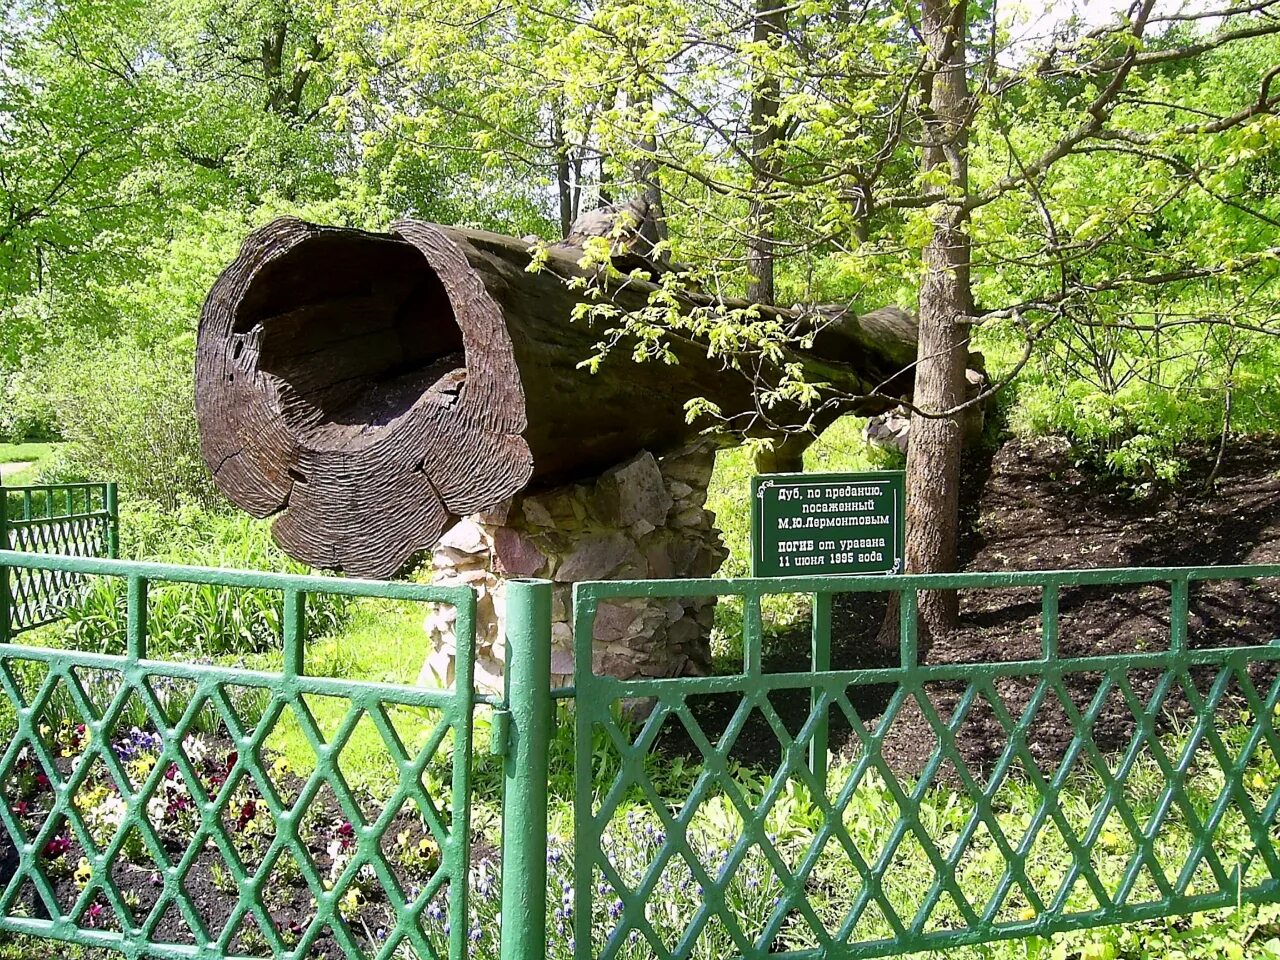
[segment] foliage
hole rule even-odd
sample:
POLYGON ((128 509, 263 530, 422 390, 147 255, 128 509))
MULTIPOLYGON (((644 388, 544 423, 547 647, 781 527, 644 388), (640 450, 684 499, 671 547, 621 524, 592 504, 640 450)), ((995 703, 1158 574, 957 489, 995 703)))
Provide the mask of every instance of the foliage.
POLYGON ((57 416, 55 408, 47 394, 34 388, 30 382, 31 376, 21 371, 6 372, 0 371, 0 442, 19 444, 57 439, 57 416))
POLYGON ((184 500, 208 504, 214 499, 207 472, 200 460, 192 401, 190 336, 164 343, 160 349, 149 351, 132 339, 91 343, 87 349, 61 352, 45 371, 44 382, 60 417, 63 436, 71 442, 58 469, 62 476, 118 480, 126 497, 146 499, 174 510, 184 500))
MULTIPOLYGON (((137 497, 165 485, 201 500, 209 490, 179 433, 192 427, 177 390, 202 296, 248 230, 281 213, 377 228, 404 214, 545 237, 599 200, 644 190, 662 201, 670 255, 689 268, 668 276, 649 310, 623 317, 602 300, 591 309, 607 346, 610 330, 638 335, 644 357, 660 358, 673 331, 704 335, 729 363, 746 363, 796 341, 798 332, 734 306, 681 313, 671 308, 686 287, 740 295, 748 282, 744 244, 773 236, 779 303, 914 304, 920 284, 921 253, 949 196, 918 164, 918 9, 906 0, 872 4, 855 17, 839 2, 819 0, 784 10, 785 30, 759 37, 759 9, 689 0, 611 0, 600 5, 444 2, 425 10, 406 0, 247 3, 242 0, 56 0, 15 2, 0 30, 0 395, 0 434, 16 440, 67 432, 77 443, 63 474, 85 465, 130 469, 108 432, 142 445, 144 466, 121 478, 137 497), (752 112, 775 83, 779 121, 775 142, 756 156, 752 112), (94 355, 123 368, 114 377, 75 375, 94 355), (160 449, 150 452, 135 428, 146 408, 160 449), (113 423, 111 406, 132 394, 137 401, 113 423)), ((1179 21, 1157 3, 1139 43, 1129 13, 1087 31, 1081 22, 1058 23, 1052 47, 995 5, 971 3, 967 26, 975 60, 970 148, 976 337, 998 375, 1014 371, 1029 350, 1026 429, 1064 430, 1117 469, 1140 478, 1171 475, 1179 443, 1219 433, 1228 386, 1236 392, 1234 432, 1267 428, 1276 311, 1274 225, 1280 221, 1275 88, 1260 88, 1280 49, 1261 13, 1179 21), (1139 57, 1092 126, 1088 106, 1106 93, 1128 48, 1139 57)), ((763 403, 831 399, 793 371, 760 389, 763 403)))
MULTIPOLYGON (((282 624, 282 597, 275 591, 155 582, 149 586, 147 629, 151 654, 156 657, 203 658, 238 656, 265 650, 278 650, 282 624)), ((302 573, 308 569, 284 556, 270 539, 268 524, 242 515, 220 515, 185 505, 170 513, 151 507, 133 505, 122 503, 121 550, 123 558, 192 565, 302 573)), ((94 578, 84 596, 66 610, 66 619, 53 627, 79 648, 119 654, 124 648, 126 585, 122 579, 94 578)), ((334 633, 345 623, 353 603, 347 598, 327 595, 309 596, 307 608, 307 636, 315 637, 334 633)))
POLYGON ((1213 350, 1211 337, 1208 348, 1191 351, 1188 357, 1132 353, 1121 358, 1138 372, 1109 382, 1074 369, 1060 357, 1046 357, 1019 385, 1017 404, 1011 410, 1011 427, 1020 434, 1059 434, 1070 438, 1085 455, 1131 480, 1169 482, 1177 477, 1185 465, 1180 452, 1186 443, 1212 444, 1221 441, 1227 397, 1231 399, 1230 431, 1237 436, 1271 432, 1280 418, 1280 395, 1274 374, 1280 364, 1280 345, 1269 339, 1259 339, 1231 358, 1213 350))
MULTIPOLYGON (((994 5, 971 3, 963 26, 972 50, 967 196, 958 196, 916 156, 931 120, 914 87, 930 70, 922 56, 916 2, 873 4, 852 16, 843 4, 820 1, 782 10, 784 29, 761 35, 768 5, 714 5, 696 0, 636 0, 587 6, 447 3, 430 16, 413 16, 400 0, 338 3, 331 35, 349 85, 340 96, 339 117, 379 118, 359 127, 382 144, 403 140, 439 155, 452 146, 496 170, 534 163, 558 172, 561 197, 660 195, 672 259, 689 267, 663 276, 647 308, 625 314, 602 295, 576 317, 601 329, 601 355, 631 336, 637 359, 671 362, 670 336, 703 336, 727 363, 744 366, 804 340, 804 333, 737 305, 674 309, 689 287, 740 294, 749 282, 745 245, 771 241, 781 303, 831 301, 863 308, 917 300, 924 251, 940 215, 955 208, 972 247, 977 344, 1005 358, 992 372, 1010 376, 1027 364, 1047 384, 1106 412, 1079 437, 1122 473, 1159 477, 1176 472, 1175 446, 1215 431, 1207 421, 1236 377, 1267 379, 1269 342, 1276 334, 1277 151, 1274 70, 1280 50, 1270 12, 1240 3, 1237 15, 1211 19, 1173 14, 1162 4, 1139 4, 1086 30, 1082 21, 1061 22, 1050 40, 1025 39, 1027 27, 994 5), (775 97, 779 123, 770 146, 760 152, 760 97, 775 97), (379 82, 387 70, 413 72, 411 98, 379 82), (1201 404, 1184 425, 1174 409, 1188 409, 1193 396, 1201 404)), ((794 370, 759 388, 763 411, 785 399, 816 405, 834 399, 794 370)), ((1046 428, 1072 430, 1064 411, 1023 419, 1046 428)), ((718 411, 695 401, 690 412, 713 419, 718 411)))

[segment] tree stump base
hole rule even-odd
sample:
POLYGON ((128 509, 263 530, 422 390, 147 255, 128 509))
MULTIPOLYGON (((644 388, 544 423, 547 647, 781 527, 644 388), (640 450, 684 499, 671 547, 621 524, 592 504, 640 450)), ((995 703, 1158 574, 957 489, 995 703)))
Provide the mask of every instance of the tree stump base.
MULTIPOLYGON (((592 483, 578 483, 535 494, 519 494, 497 508, 462 519, 446 532, 432 554, 433 584, 471 586, 478 592, 475 682, 480 690, 501 694, 503 672, 504 580, 511 577, 538 577, 554 580, 552 642, 553 685, 571 684, 573 671, 572 584, 584 580, 697 578, 713 576, 727 556, 713 513, 704 509, 714 460, 714 447, 702 442, 658 459, 646 451, 609 470, 592 483)), ((621 600, 600 603, 593 637, 593 670, 620 678, 704 675, 710 671, 714 598, 679 600, 621 600)), ((432 647, 418 681, 424 685, 452 684, 456 648, 453 609, 440 606, 425 619, 432 647)))

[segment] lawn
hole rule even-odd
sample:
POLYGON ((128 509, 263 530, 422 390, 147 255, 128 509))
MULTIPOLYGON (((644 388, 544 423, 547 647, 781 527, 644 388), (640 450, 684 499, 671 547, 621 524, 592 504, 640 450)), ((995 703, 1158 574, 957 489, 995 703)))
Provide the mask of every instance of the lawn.
POLYGON ((18 486, 34 483, 44 468, 50 464, 59 444, 31 442, 18 444, 0 443, 0 476, 5 486, 18 486))

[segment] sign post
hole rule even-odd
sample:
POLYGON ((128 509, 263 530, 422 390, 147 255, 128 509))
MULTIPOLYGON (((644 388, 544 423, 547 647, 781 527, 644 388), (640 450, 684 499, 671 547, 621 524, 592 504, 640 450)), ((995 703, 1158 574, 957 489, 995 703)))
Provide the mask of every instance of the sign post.
POLYGON ((771 474, 751 478, 751 519, 752 575, 759 577, 890 574, 902 573, 905 532, 905 476, 903 471, 830 474, 771 474))

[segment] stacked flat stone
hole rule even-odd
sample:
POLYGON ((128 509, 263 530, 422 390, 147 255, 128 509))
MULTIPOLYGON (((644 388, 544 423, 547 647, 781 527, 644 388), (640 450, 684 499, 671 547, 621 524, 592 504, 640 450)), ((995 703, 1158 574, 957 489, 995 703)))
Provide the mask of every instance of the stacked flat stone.
MULTIPOLYGON (((492 510, 462 519, 443 535, 432 556, 432 583, 471 586, 477 591, 476 684, 484 691, 501 692, 503 665, 504 580, 513 577, 538 577, 553 580, 552 672, 555 685, 570 683, 573 667, 571 590, 573 583, 587 580, 693 578, 713 576, 727 556, 713 513, 704 508, 715 455, 710 445, 698 444, 658 459, 644 451, 589 483, 573 484, 531 495, 519 495, 492 510)), ((682 600, 625 600, 600 603, 595 623, 592 660, 595 672, 623 678, 701 675, 710 670, 710 636, 714 614, 713 598, 682 600)), ((455 651, 454 610, 439 606, 424 621, 432 646, 418 682, 428 685, 451 684, 455 651)))

